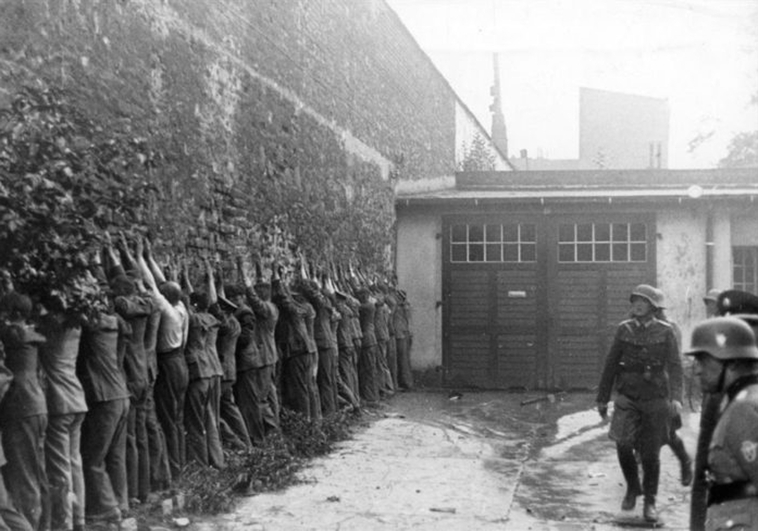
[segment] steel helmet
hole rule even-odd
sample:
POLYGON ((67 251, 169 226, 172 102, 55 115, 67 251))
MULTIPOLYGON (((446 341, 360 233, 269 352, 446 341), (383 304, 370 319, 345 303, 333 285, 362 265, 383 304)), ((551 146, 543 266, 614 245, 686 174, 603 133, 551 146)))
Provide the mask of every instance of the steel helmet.
POLYGON ((694 355, 706 353, 721 361, 741 359, 758 360, 758 346, 756 346, 756 337, 752 329, 744 320, 732 316, 716 317, 702 322, 693 329, 690 349, 685 354, 694 355))
POLYGON ((715 288, 709 290, 703 298, 703 301, 706 302, 708 301, 717 302, 720 294, 721 294, 722 290, 715 288))
POLYGON ((650 285, 645 284, 641 284, 635 287, 630 296, 630 303, 632 298, 636 296, 644 298, 656 309, 663 308, 662 304, 663 300, 663 292, 650 285))

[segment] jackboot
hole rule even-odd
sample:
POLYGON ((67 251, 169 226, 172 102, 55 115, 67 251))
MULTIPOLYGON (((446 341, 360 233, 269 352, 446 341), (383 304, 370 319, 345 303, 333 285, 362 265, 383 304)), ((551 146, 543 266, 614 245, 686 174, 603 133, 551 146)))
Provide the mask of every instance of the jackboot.
POLYGON ((617 455, 621 469, 627 484, 627 490, 621 505, 621 510, 628 511, 634 509, 637 497, 643 493, 640 484, 637 461, 632 448, 627 446, 617 445, 617 455))
POLYGON ((642 464, 643 468, 643 481, 644 501, 643 516, 646 521, 651 522, 655 522, 658 518, 655 503, 658 489, 660 472, 660 460, 644 460, 642 464))
POLYGON ((689 486, 692 482, 693 478, 692 465, 692 461, 687 452, 682 439, 675 435, 670 441, 669 445, 680 463, 681 472, 680 481, 683 486, 689 486))
POLYGON ((658 518, 655 501, 655 497, 645 496, 644 502, 643 515, 644 519, 649 522, 657 522, 658 518))

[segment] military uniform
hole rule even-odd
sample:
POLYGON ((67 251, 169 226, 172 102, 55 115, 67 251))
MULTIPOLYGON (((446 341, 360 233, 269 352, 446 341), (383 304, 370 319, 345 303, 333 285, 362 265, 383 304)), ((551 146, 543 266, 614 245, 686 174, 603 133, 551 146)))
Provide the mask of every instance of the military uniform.
POLYGON ((597 398, 598 404, 607 404, 614 388, 617 393, 614 412, 608 437, 616 441, 619 461, 628 486, 627 497, 644 494, 647 504, 654 504, 658 488, 660 469, 660 448, 668 441, 670 417, 670 400, 681 400, 683 380, 681 363, 674 331, 668 323, 652 318, 645 322, 635 319, 626 320, 619 325, 607 359, 600 383, 597 398), (643 471, 643 484, 640 486, 635 450, 641 459, 643 471))
POLYGON ((706 526, 707 531, 728 530, 751 530, 758 529, 758 375, 750 375, 737 380, 728 389, 722 407, 722 412, 713 434, 708 452, 708 475, 710 480, 706 526))

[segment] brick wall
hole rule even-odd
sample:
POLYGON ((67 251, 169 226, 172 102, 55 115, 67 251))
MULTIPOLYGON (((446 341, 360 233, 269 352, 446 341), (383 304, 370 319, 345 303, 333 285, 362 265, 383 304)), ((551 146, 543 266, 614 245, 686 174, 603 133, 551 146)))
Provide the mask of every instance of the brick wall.
POLYGON ((115 127, 147 137, 163 155, 153 177, 160 192, 145 210, 145 229, 161 237, 165 245, 201 247, 228 252, 243 246, 263 246, 292 241, 311 254, 350 256, 373 262, 386 258, 394 221, 393 186, 396 179, 411 180, 454 172, 455 97, 383 0, 14 0, 0 0, 0 105, 5 105, 18 86, 42 80, 49 85, 66 87, 74 104, 106 128, 115 127))

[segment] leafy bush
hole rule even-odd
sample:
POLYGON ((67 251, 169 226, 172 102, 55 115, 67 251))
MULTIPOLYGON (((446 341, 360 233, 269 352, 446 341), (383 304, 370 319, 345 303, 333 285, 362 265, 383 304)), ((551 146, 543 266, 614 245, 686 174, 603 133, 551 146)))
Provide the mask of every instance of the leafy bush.
POLYGON ((269 435, 264 446, 256 447, 244 452, 227 453, 227 467, 223 470, 210 469, 193 463, 186 467, 178 488, 184 491, 187 511, 197 514, 215 514, 231 510, 234 504, 235 494, 246 495, 281 490, 300 481, 297 474, 310 458, 327 454, 332 450, 335 443, 349 438, 355 425, 361 418, 355 414, 341 411, 323 419, 319 422, 310 421, 301 414, 284 408, 281 413, 282 433, 269 435))
POLYGON ((84 254, 100 242, 104 229, 118 222, 124 223, 135 222, 150 187, 147 175, 156 158, 144 138, 135 137, 115 126, 106 132, 66 103, 64 91, 40 86, 25 88, 16 94, 9 108, 0 109, 0 249, 0 266, 10 271, 18 288, 58 310, 80 312, 91 308, 98 299, 99 288, 88 273, 84 254))

